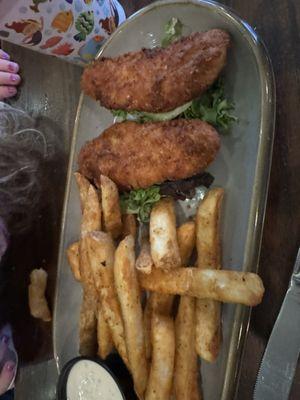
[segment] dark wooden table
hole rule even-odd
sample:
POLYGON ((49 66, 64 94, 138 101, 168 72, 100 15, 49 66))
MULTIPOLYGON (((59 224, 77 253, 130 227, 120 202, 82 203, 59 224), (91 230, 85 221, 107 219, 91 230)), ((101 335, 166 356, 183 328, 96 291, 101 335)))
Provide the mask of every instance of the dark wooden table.
MULTIPOLYGON (((272 60, 276 79, 277 97, 277 117, 273 159, 259 270, 266 287, 266 293, 263 303, 253 311, 241 371, 237 399, 251 400, 256 376, 265 345, 277 315, 287 287, 300 239, 300 110, 300 0, 230 0, 221 2, 231 7, 238 14, 252 25, 265 42, 272 60)), ((48 168, 48 183, 43 200, 43 205, 33 230, 22 237, 13 239, 7 265, 13 265, 14 269, 9 268, 5 296, 11 306, 4 315, 12 321, 15 330, 16 342, 22 364, 50 357, 51 351, 51 332, 49 326, 30 320, 27 309, 26 291, 28 280, 28 271, 34 267, 46 265, 50 275, 50 286, 49 297, 53 294, 55 278, 55 270, 63 196, 63 190, 56 190, 63 187, 66 176, 66 170, 70 140, 79 93, 80 68, 7 44, 7 48, 22 67, 22 75, 25 81, 19 99, 12 102, 38 116, 40 126, 51 125, 52 133, 58 150, 56 159, 48 168)), ((150 0, 122 0, 128 15, 151 2, 150 0)), ((299 399, 300 387, 300 369, 299 367, 290 399, 299 399)))

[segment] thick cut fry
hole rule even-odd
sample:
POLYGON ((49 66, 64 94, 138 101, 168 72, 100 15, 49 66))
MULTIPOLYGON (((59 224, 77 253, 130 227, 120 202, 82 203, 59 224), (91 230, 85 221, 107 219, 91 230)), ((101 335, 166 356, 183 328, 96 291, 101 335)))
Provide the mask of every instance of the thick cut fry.
POLYGON ((87 291, 87 290, 92 294, 94 298, 97 298, 96 289, 94 280, 91 268, 89 262, 87 250, 87 246, 86 235, 80 240, 79 246, 80 264, 81 283, 82 282, 83 289, 87 291))
POLYGON ((196 375, 197 367, 197 356, 195 346, 191 345, 195 342, 195 298, 187 296, 181 296, 175 326, 175 339, 176 343, 175 354, 174 383, 173 381, 175 397, 176 400, 189 400, 194 396, 196 399, 194 391, 198 392, 198 398, 199 396, 199 390, 197 390, 198 382, 198 376, 196 375))
POLYGON ((251 273, 224 270, 220 271, 208 270, 201 270, 197 268, 179 268, 170 270, 153 269, 150 274, 138 273, 140 283, 143 289, 163 293, 172 294, 187 295, 199 298, 207 298, 229 303, 238 303, 250 306, 255 306, 261 302, 264 292, 264 287, 261 279, 257 274, 251 273))
POLYGON ((175 347, 174 323, 170 317, 164 316, 159 314, 153 313, 152 320, 151 334, 152 342, 152 360, 148 383, 145 398, 145 400, 169 400, 171 394, 174 365, 175 347))
POLYGON ((144 273, 150 273, 152 269, 154 266, 153 260, 151 256, 150 249, 150 244, 148 240, 144 240, 142 244, 140 253, 136 261, 136 269, 144 273))
POLYGON ((171 315, 174 298, 174 296, 172 295, 153 292, 149 294, 144 311, 144 318, 143 316, 144 323, 145 341, 146 351, 146 355, 147 359, 151 359, 152 348, 151 339, 151 328, 152 314, 156 313, 167 316, 171 315))
POLYGON ((177 239, 176 226, 176 219, 173 200, 169 199, 161 199, 154 207, 150 216, 150 233, 151 255, 155 265, 158 268, 175 268, 181 266, 181 261, 177 239))
POLYGON ((219 269, 221 265, 220 235, 219 233, 220 217, 220 212, 224 191, 223 189, 219 188, 209 190, 202 202, 199 205, 196 218, 196 243, 198 256, 197 267, 204 269, 219 269))
POLYGON ((98 352, 98 356, 102 359, 106 359, 108 355, 112 352, 113 348, 113 343, 110 329, 104 317, 103 311, 100 304, 99 303, 97 318, 98 323, 97 324, 97 330, 98 352))
POLYGON ((81 306, 79 328, 79 348, 80 354, 92 356, 96 354, 97 342, 97 324, 98 302, 98 298, 92 274, 87 257, 87 252, 84 238, 87 233, 91 231, 101 229, 101 206, 99 200, 98 193, 94 186, 89 183, 81 174, 75 174, 76 179, 80 194, 82 214, 81 229, 81 239, 79 245, 79 256, 80 276, 83 288, 83 301, 81 306))
POLYGON ((74 242, 74 243, 70 245, 67 249, 67 254, 68 262, 69 264, 74 277, 77 281, 81 281, 80 268, 79 246, 79 242, 74 242))
POLYGON ((182 265, 187 265, 189 261, 195 246, 195 222, 193 221, 189 221, 184 223, 177 229, 177 237, 179 249, 182 265))
POLYGON ((134 244, 134 240, 132 236, 127 236, 119 245, 116 251, 115 256, 114 271, 115 283, 120 304, 124 323, 126 344, 130 367, 133 378, 135 390, 139 398, 143 398, 147 383, 148 375, 148 364, 146 358, 143 323, 143 318, 140 294, 140 290, 136 274, 135 263, 134 244))
POLYGON ((86 200, 87 194, 89 189, 90 183, 83 175, 78 172, 74 173, 74 174, 79 191, 80 198, 81 210, 83 212, 84 207, 86 200))
POLYGON ((171 315, 173 303, 174 301, 174 295, 166 294, 155 292, 152 293, 150 293, 153 313, 154 312, 164 315, 169 316, 171 315))
POLYGON ((89 291, 84 291, 83 298, 81 306, 80 314, 79 327, 79 353, 83 356, 95 356, 97 349, 97 320, 96 316, 97 308, 97 300, 93 297, 89 291))
POLYGON ((218 355, 220 348, 222 338, 221 323, 221 306, 220 302, 212 300, 204 299, 198 299, 196 305, 196 317, 195 321, 196 325, 196 346, 197 354, 203 359, 209 362, 215 361, 218 355))
POLYGON ((112 180, 105 176, 101 174, 101 195, 103 211, 104 225, 106 231, 111 233, 114 239, 118 237, 122 231, 121 210, 120 211, 119 196, 118 189, 116 185, 112 180))
POLYGON ((137 229, 137 225, 136 218, 134 214, 123 214, 122 217, 122 226, 123 224, 122 233, 122 238, 124 238, 129 235, 132 235, 135 239, 136 237, 137 229))
POLYGON ((45 295, 47 284, 47 278, 48 276, 46 271, 42 269, 34 269, 30 275, 30 284, 28 288, 29 304, 30 312, 33 317, 41 319, 46 322, 51 321, 51 316, 47 301, 45 295))
POLYGON ((113 269, 115 252, 115 247, 110 234, 102 232, 92 232, 84 238, 86 243, 89 261, 96 287, 100 297, 101 309, 106 321, 109 326, 115 347, 126 365, 129 366, 125 340, 124 325, 122 320, 121 311, 114 283, 114 273, 113 269))
POLYGON ((192 385, 190 393, 190 400, 202 400, 203 396, 201 386, 201 380, 200 371, 200 367, 198 363, 198 358, 196 353, 195 362, 193 359, 192 363, 193 365, 192 376, 193 374, 192 381, 192 385))
MULTIPOLYGON (((221 263, 220 228, 220 213, 224 190, 220 188, 216 188, 209 191, 199 206, 197 211, 196 222, 197 231, 196 236, 198 259, 197 263, 199 268, 204 269, 220 269, 221 263)), ((222 337, 221 324, 221 303, 212 300, 205 299, 197 301, 196 310, 196 350, 199 356, 207 361, 212 362, 217 358, 221 344, 222 337)))
POLYGON ((81 307, 80 316, 79 342, 80 354, 85 355, 96 355, 97 333, 97 323, 98 301, 98 297, 91 269, 89 263, 87 252, 86 235, 80 240, 79 250, 80 248, 80 270, 83 289, 83 302, 81 307))
POLYGON ((149 295, 146 301, 146 304, 144 309, 143 320, 144 325, 145 345, 146 355, 147 361, 151 359, 152 350, 151 339, 151 328, 152 312, 151 295, 149 295))
POLYGON ((89 232, 99 230, 101 229, 101 205, 99 199, 98 193, 94 186, 90 185, 85 199, 85 203, 83 209, 82 219, 81 224, 81 235, 82 237, 89 232))

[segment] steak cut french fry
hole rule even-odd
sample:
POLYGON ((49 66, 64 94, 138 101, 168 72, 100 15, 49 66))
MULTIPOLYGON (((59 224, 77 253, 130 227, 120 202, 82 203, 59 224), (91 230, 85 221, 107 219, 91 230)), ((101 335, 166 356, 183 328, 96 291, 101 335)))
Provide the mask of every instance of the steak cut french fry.
POLYGON ((195 298, 188 296, 181 296, 175 324, 175 343, 176 341, 175 356, 174 379, 173 385, 176 400, 191 400, 192 397, 196 398, 197 393, 193 393, 198 391, 198 399, 200 395, 198 388, 198 377, 196 373, 197 369, 197 356, 195 347, 193 344, 195 341, 195 298))
MULTIPOLYGON (((214 188, 207 193, 203 200, 199 205, 196 217, 196 241, 198 257, 197 264, 198 268, 203 269, 220 269, 221 263, 220 228, 220 214, 224 190, 220 188, 214 188)), ((222 340, 221 321, 221 304, 217 301, 205 299, 198 299, 196 307, 196 350, 199 356, 209 362, 215 361, 218 355, 222 340)))
POLYGON ((222 188, 215 188, 208 191, 202 202, 200 202, 197 212, 196 219, 196 244, 198 256, 197 263, 197 267, 204 269, 220 269, 221 265, 220 227, 220 214, 224 191, 222 188))
POLYGON ((152 350, 151 337, 151 325, 152 317, 153 313, 157 313, 162 315, 169 316, 171 315, 174 299, 173 295, 151 292, 147 298, 143 316, 145 337, 146 354, 147 360, 151 359, 152 350))
POLYGON ((97 308, 97 300, 93 297, 89 291, 84 291, 83 298, 80 311, 79 328, 79 353, 83 356, 95 356, 97 349, 97 320, 96 316, 97 308))
POLYGON ((196 237, 195 236, 195 222, 193 221, 188 221, 179 226, 177 230, 177 237, 179 249, 182 265, 188 265, 188 263, 192 254, 195 244, 196 237))
POLYGON ((115 183, 110 179, 107 176, 101 175, 101 195, 103 211, 103 215, 105 230, 108 232, 110 232, 113 238, 117 238, 121 234, 122 230, 121 211, 120 209, 118 189, 115 183))
POLYGON ((174 295, 169 294, 165 294, 156 292, 152 292, 151 294, 150 292, 152 308, 153 312, 155 312, 163 315, 170 316, 172 311, 172 308, 174 300, 174 295))
MULTIPOLYGON (((203 396, 201 388, 201 372, 199 367, 197 353, 195 359, 196 360, 192 360, 193 367, 192 374, 192 383, 189 400, 202 400, 203 396)), ((196 349, 195 352, 196 354, 196 349)))
POLYGON ((187 295, 199 298, 212 299, 228 303, 237 303, 251 306, 255 306, 261 302, 264 292, 264 287, 262 281, 258 275, 253 273, 241 272, 225 270, 201 270, 197 268, 178 268, 170 270, 153 269, 150 274, 138 273, 140 284, 143 289, 163 293, 172 294, 187 295))
POLYGON ((101 205, 99 201, 98 193, 94 186, 90 184, 88 180, 82 175, 78 173, 75 173, 75 177, 79 190, 82 214, 81 229, 81 239, 79 243, 79 271, 77 274, 80 278, 83 288, 83 301, 81 306, 79 328, 79 350, 82 355, 96 355, 97 337, 97 322, 98 298, 92 275, 87 257, 86 247, 83 238, 88 232, 101 229, 101 205))
POLYGON ((30 275, 30 284, 28 287, 28 292, 29 304, 30 312, 33 317, 41 319, 46 322, 51 321, 51 315, 45 295, 47 285, 47 281, 48 275, 46 271, 42 269, 33 269, 30 275))
POLYGON ((81 236, 83 236, 89 232, 99 230, 101 230, 101 204, 99 198, 98 193, 96 189, 93 185, 90 185, 86 196, 84 205, 83 209, 81 225, 81 236))
POLYGON ((85 355, 92 356, 96 354, 97 338, 97 323, 98 301, 98 297, 94 281, 87 254, 86 235, 81 238, 79 247, 80 253, 80 271, 83 290, 83 299, 80 312, 79 347, 81 355, 85 355))
POLYGON ((79 191, 80 198, 81 210, 83 212, 84 207, 90 183, 83 175, 78 172, 74 173, 74 174, 79 191))
POLYGON ((77 281, 81 281, 80 268, 79 246, 79 242, 73 242, 67 249, 67 256, 69 265, 74 277, 77 281))
POLYGON ((196 341, 195 339, 197 355, 203 359, 209 362, 214 362, 218 355, 220 348, 222 339, 221 322, 221 303, 218 301, 206 299, 197 299, 196 308, 196 316, 195 320, 196 328, 196 341))
POLYGON ((154 313, 153 312, 152 319, 151 333, 152 345, 152 360, 148 383, 145 398, 145 400, 169 400, 171 394, 173 373, 174 369, 175 345, 174 325, 173 320, 169 317, 154 313))
POLYGON ((100 297, 101 310, 110 329, 114 344, 121 357, 127 366, 129 366, 126 347, 125 338, 124 326, 122 318, 121 311, 114 282, 114 270, 113 270, 115 254, 115 247, 110 234, 102 232, 92 232, 84 238, 86 243, 89 261, 96 287, 100 297))
POLYGON ((140 252, 136 260, 136 269, 144 273, 150 273, 154 265, 153 259, 152 259, 150 251, 150 243, 145 239, 142 244, 140 252))
POLYGON ((177 240, 176 223, 174 204, 173 199, 161 199, 153 208, 150 217, 150 235, 151 255, 154 263, 157 268, 164 268, 162 269, 181 267, 181 262, 179 248, 177 240))
POLYGON ((152 350, 151 339, 151 329, 152 311, 151 296, 150 294, 146 300, 146 304, 144 309, 143 318, 144 329, 145 343, 146 356, 147 360, 151 359, 152 350))
POLYGON ((110 329, 104 317, 103 311, 101 306, 99 303, 97 318, 97 332, 98 350, 97 354, 102 360, 106 359, 108 355, 112 352, 113 348, 113 343, 110 329))
POLYGON ((141 304, 141 297, 139 285, 137 278, 135 266, 134 238, 130 235, 120 242, 115 254, 114 273, 115 283, 120 304, 124 323, 126 345, 130 368, 133 378, 135 390, 139 398, 143 398, 147 383, 148 375, 148 364, 146 358, 145 342, 143 324, 143 316, 141 304))
POLYGON ((123 214, 122 217, 122 238, 124 238, 129 235, 131 235, 135 238, 136 238, 137 228, 137 223, 136 218, 134 214, 123 214))

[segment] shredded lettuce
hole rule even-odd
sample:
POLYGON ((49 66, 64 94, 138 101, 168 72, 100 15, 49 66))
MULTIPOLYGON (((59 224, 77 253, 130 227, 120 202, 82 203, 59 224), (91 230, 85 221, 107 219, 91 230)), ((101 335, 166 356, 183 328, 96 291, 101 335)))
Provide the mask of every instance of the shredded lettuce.
POLYGON ((152 121, 167 121, 175 118, 186 111, 192 105, 192 101, 184 104, 169 112, 161 113, 154 113, 135 111, 129 112, 122 110, 112 110, 112 114, 117 117, 119 121, 126 120, 130 120, 142 123, 152 121))
POLYGON ((129 192, 123 193, 120 197, 120 204, 122 213, 132 214, 136 214, 139 221, 144 223, 149 221, 151 211, 153 206, 159 201, 161 197, 160 192, 160 188, 157 186, 152 186, 146 189, 140 189, 132 190, 129 192))
POLYGON ((173 17, 165 24, 164 29, 164 36, 161 42, 161 46, 164 48, 166 47, 176 40, 181 37, 182 33, 183 24, 180 20, 174 17, 173 17))

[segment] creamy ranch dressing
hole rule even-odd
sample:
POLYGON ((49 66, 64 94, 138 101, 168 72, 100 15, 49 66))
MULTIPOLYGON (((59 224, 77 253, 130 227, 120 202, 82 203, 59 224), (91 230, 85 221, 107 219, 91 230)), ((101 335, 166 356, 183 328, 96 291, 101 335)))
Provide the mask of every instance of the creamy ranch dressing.
POLYGON ((105 369, 95 362, 88 360, 81 360, 73 366, 69 374, 67 384, 67 400, 123 400, 123 397, 116 383, 109 373, 105 369))
POLYGON ((203 186, 198 186, 200 187, 195 188, 195 195, 193 198, 184 200, 179 200, 175 203, 177 219, 179 224, 180 224, 186 221, 186 219, 193 217, 196 214, 198 206, 200 201, 202 201, 206 194, 208 190, 207 188, 203 186))

